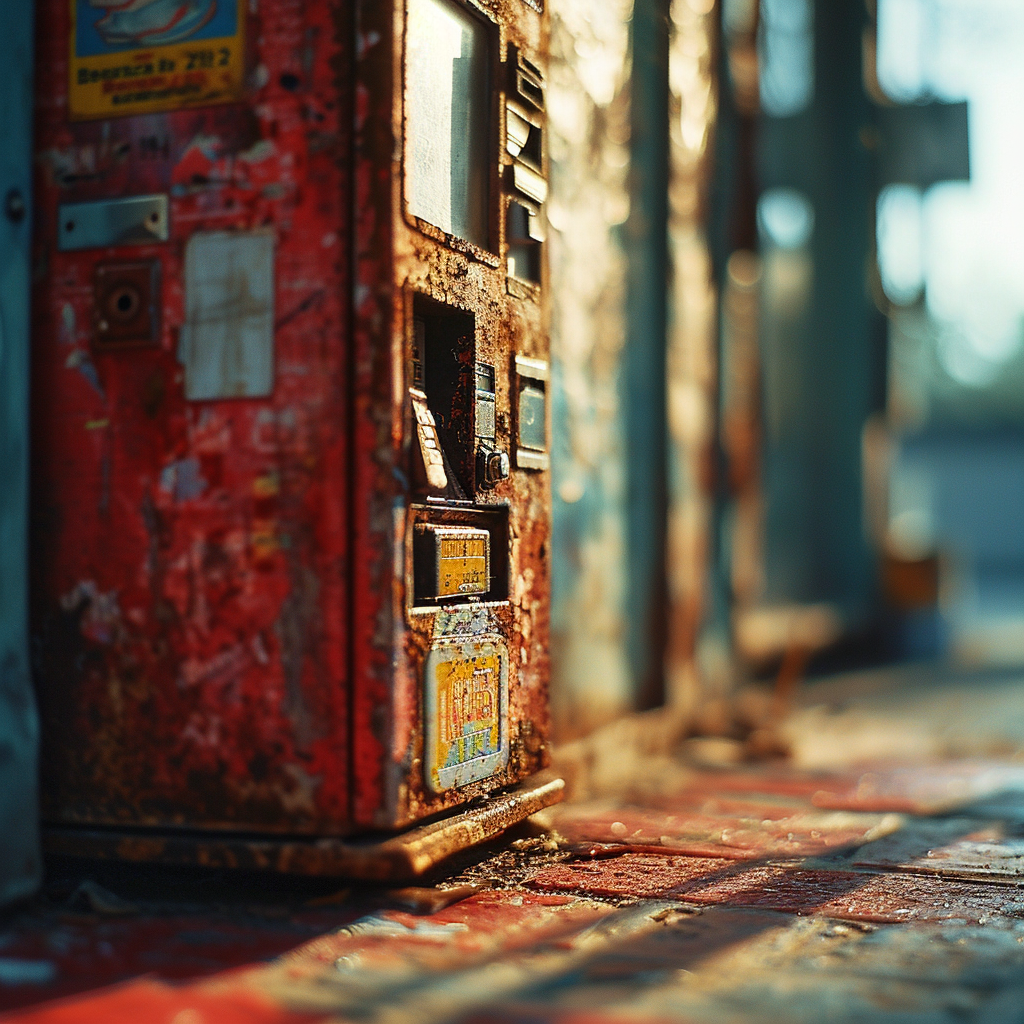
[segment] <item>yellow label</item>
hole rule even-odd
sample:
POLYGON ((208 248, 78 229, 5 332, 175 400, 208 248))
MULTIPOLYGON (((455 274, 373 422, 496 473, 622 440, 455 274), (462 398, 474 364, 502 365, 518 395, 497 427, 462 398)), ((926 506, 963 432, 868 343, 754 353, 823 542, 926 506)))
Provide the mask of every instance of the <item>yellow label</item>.
POLYGON ((244 34, 245 0, 136 0, 128 5, 121 0, 69 0, 71 13, 69 107, 71 119, 96 119, 228 102, 242 98, 244 82, 244 34))
POLYGON ((436 700, 437 726, 433 765, 435 771, 456 766, 477 758, 498 752, 500 740, 501 688, 501 660, 497 653, 440 662, 436 669, 436 700))
POLYGON ((439 535, 437 540, 438 592, 439 597, 486 593, 490 586, 488 570, 488 535, 484 534, 469 535, 439 535))

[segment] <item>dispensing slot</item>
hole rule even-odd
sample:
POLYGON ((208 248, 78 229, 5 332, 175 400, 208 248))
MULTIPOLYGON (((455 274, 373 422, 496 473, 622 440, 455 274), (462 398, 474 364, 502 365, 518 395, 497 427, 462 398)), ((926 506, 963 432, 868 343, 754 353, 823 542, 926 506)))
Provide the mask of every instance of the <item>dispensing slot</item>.
MULTIPOLYGON (((445 497, 464 500, 474 493, 474 423, 477 412, 477 376, 475 360, 475 321, 473 315, 417 294, 414 299, 412 353, 410 379, 414 390, 424 397, 448 481, 445 497)), ((416 410, 416 418, 420 426, 427 427, 423 410, 416 410)))

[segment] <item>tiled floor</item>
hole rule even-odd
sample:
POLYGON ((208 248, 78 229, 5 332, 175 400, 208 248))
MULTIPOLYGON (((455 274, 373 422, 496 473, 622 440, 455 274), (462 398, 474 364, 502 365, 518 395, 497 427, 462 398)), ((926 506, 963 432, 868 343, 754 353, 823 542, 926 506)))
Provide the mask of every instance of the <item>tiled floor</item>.
POLYGON ((44 898, 9 920, 0 937, 0 1003, 21 1007, 5 1019, 42 1024, 145 1022, 172 1024, 315 1021, 608 1024, 670 1021, 1024 1021, 1024 764, 1006 747, 1001 757, 941 759, 916 747, 914 761, 901 760, 898 748, 870 764, 851 765, 838 749, 834 771, 786 766, 681 769, 651 786, 620 787, 614 799, 561 805, 433 881, 451 896, 360 888, 334 893, 328 884, 235 879, 155 870, 145 877, 92 873, 93 886, 75 888, 89 866, 59 864, 44 898))

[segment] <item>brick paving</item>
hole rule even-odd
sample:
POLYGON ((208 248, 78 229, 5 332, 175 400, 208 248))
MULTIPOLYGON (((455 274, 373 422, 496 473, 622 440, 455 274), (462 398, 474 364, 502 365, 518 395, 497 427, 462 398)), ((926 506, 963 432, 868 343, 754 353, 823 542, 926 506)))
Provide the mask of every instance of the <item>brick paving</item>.
POLYGON ((562 804, 436 879, 433 893, 352 886, 338 893, 323 881, 291 889, 281 880, 236 880, 234 901, 203 874, 162 873, 163 900, 138 900, 114 875, 14 914, 0 935, 0 1002, 12 1008, 4 1020, 32 1024, 151 1022, 155 1024, 289 1024, 306 1021, 609 1024, 672 1021, 1024 1021, 1024 770, 1012 761, 949 760, 924 764, 874 764, 827 773, 775 767, 685 772, 675 789, 654 796, 562 804), (211 906, 211 884, 223 904, 211 906))

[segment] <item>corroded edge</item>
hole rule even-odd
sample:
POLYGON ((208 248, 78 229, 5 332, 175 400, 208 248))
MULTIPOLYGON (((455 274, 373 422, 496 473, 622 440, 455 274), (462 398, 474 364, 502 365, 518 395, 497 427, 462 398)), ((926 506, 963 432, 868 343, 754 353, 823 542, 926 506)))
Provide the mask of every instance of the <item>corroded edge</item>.
POLYGON ((456 852, 483 843, 544 808, 562 800, 565 786, 563 779, 542 772, 509 791, 495 795, 472 808, 388 838, 365 841, 334 839, 280 839, 209 834, 199 835, 60 827, 44 827, 43 846, 48 855, 146 861, 246 870, 269 870, 302 875, 334 875, 389 882, 418 876, 456 852))

